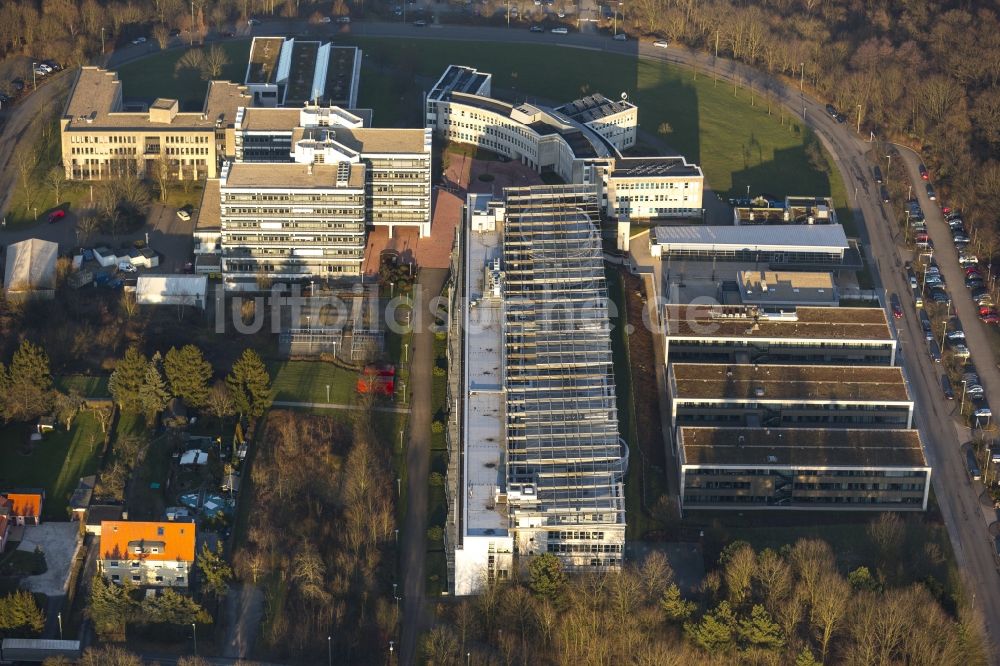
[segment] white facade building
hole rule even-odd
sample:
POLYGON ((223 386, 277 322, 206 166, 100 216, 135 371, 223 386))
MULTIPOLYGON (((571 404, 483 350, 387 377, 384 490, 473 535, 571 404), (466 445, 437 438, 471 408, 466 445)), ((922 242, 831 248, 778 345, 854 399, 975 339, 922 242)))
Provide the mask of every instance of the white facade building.
POLYGON ((704 179, 700 167, 689 163, 682 157, 624 157, 621 152, 635 147, 637 139, 638 108, 625 99, 613 101, 597 93, 554 108, 529 103, 511 104, 490 97, 491 75, 466 67, 453 65, 448 67, 427 96, 425 114, 426 125, 446 140, 476 145, 523 163, 540 172, 551 171, 567 183, 585 185, 595 188, 605 217, 635 220, 701 216, 704 179))

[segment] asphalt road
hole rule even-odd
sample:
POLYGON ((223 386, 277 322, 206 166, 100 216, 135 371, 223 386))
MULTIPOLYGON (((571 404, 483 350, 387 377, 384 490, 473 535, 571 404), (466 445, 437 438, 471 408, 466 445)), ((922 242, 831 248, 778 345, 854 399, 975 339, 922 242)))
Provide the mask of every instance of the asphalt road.
MULTIPOLYGON (((473 41, 552 44, 641 57, 683 65, 748 85, 769 86, 778 99, 816 130, 844 176, 866 254, 872 264, 875 280, 889 292, 907 294, 899 251, 886 210, 878 199, 878 188, 872 184, 864 154, 869 146, 851 131, 851 126, 837 124, 826 115, 822 104, 801 96, 796 88, 743 65, 701 53, 678 48, 658 49, 647 43, 613 41, 610 36, 591 32, 562 35, 528 32, 525 27, 502 28, 442 25, 419 28, 408 24, 355 22, 348 27, 351 34, 378 37, 403 37, 473 41)), ((969 483, 958 444, 968 436, 958 428, 952 413, 957 407, 941 398, 938 383, 941 369, 928 358, 920 326, 911 307, 899 325, 903 360, 916 406, 916 421, 924 437, 928 461, 934 466, 933 485, 969 592, 976 593, 974 608, 982 615, 990 643, 987 653, 993 655, 1000 642, 1000 601, 996 592, 999 577, 986 525, 996 517, 979 502, 980 486, 969 483)), ((412 663, 423 614, 424 540, 426 521, 430 375, 432 348, 431 333, 414 335, 413 388, 413 415, 407 463, 409 467, 409 501, 404 534, 403 570, 405 577, 401 663, 412 663)), ((929 220, 929 230, 939 250, 938 259, 966 328, 969 347, 975 359, 988 395, 1000 386, 1000 374, 993 363, 989 343, 971 311, 971 300, 958 292, 964 289, 949 237, 935 206, 924 198, 915 169, 916 157, 903 157, 929 220)), ((251 30, 253 35, 281 35, 301 32, 332 36, 343 28, 337 25, 309 26, 305 22, 267 21, 251 30)), ((37 112, 45 100, 38 92, 18 108, 37 112)), ((0 166, 9 160, 7 131, 0 141, 0 166)), ((422 275, 428 291, 445 276, 422 275)), ((137 52, 123 52, 119 61, 142 55, 137 52)), ((0 186, 9 183, 9 171, 0 176, 0 186)), ((238 27, 242 37, 250 32, 245 25, 238 27)))
POLYGON ((424 599, 428 494, 428 479, 430 460, 431 405, 434 332, 430 329, 435 320, 430 300, 440 294, 448 273, 448 269, 421 269, 418 276, 415 306, 421 310, 420 314, 415 313, 412 340, 413 353, 410 370, 411 413, 406 461, 408 476, 407 511, 402 529, 403 545, 401 553, 401 568, 403 579, 402 637, 399 652, 399 663, 406 664, 416 663, 418 635, 427 628, 424 599))
MULTIPOLYGON (((851 124, 837 124, 825 111, 825 104, 804 96, 794 83, 778 80, 742 64, 681 48, 662 49, 634 41, 616 42, 608 35, 531 33, 525 29, 438 25, 418 28, 405 23, 352 23, 352 34, 377 37, 405 37, 470 41, 503 41, 511 43, 545 43, 642 57, 685 66, 760 89, 766 85, 776 97, 817 132, 841 172, 859 230, 862 247, 872 267, 875 282, 888 292, 909 293, 902 270, 901 247, 896 244, 890 212, 881 203, 877 186, 872 181, 865 154, 872 146, 854 132, 851 124)), ((927 459, 934 468, 933 485, 969 595, 975 594, 975 609, 982 617, 987 634, 991 662, 1000 663, 995 647, 1000 645, 1000 595, 995 594, 1000 578, 986 526, 996 519, 992 511, 983 511, 979 499, 981 487, 968 481, 959 444, 967 438, 953 419, 954 405, 942 399, 938 382, 941 369, 929 359, 919 323, 911 306, 900 324, 901 354, 916 406, 916 422, 924 438, 927 459)), ((950 240, 936 207, 923 196, 915 166, 915 157, 904 158, 927 216, 936 248, 949 248, 950 240)), ((964 289, 954 253, 947 249, 938 253, 945 278, 953 290, 964 289)), ((969 334, 968 344, 974 358, 993 360, 989 345, 981 331, 969 334)), ((970 316, 971 301, 955 292, 953 296, 967 330, 980 326, 974 316, 970 316)), ((988 394, 1000 387, 1000 374, 990 362, 981 377, 988 394)), ((254 29, 254 34, 285 34, 289 29, 286 24, 268 22, 254 29)), ((404 613, 404 637, 413 637, 415 613, 404 613)), ((404 638, 404 655, 413 657, 412 645, 404 638)))

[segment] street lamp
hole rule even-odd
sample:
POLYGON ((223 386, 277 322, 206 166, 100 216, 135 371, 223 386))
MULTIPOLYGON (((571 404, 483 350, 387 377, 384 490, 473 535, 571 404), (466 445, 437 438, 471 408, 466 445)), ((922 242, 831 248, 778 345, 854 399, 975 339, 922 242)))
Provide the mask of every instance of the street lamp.
POLYGON ((858 110, 857 131, 860 135, 860 125, 861 121, 862 105, 860 104, 857 105, 858 110))
POLYGON ((398 496, 401 496, 401 478, 397 476, 396 482, 397 480, 397 492, 398 496))
POLYGON ((942 337, 940 345, 943 351, 945 344, 945 337, 946 335, 948 322, 944 321, 942 324, 942 337))
POLYGON ((396 546, 398 546, 398 542, 399 530, 397 527, 394 531, 395 531, 395 542, 396 546))
POLYGON ((36 77, 36 73, 37 63, 34 61, 32 61, 32 71, 33 89, 37 91, 36 77))
POLYGON ((59 631, 59 636, 61 641, 63 638, 63 634, 62 615, 60 611, 57 615, 59 631))
POLYGON ((967 385, 967 380, 963 379, 962 384, 963 389, 962 392, 962 396, 960 406, 960 416, 964 415, 964 402, 966 393, 967 385))
POLYGON ((328 666, 332 666, 332 636, 327 636, 328 644, 328 666))
POLYGON ((887 154, 886 157, 888 161, 887 167, 886 178, 886 184, 888 185, 891 174, 891 154, 887 154))
POLYGON ((105 52, 105 28, 103 25, 101 28, 101 44, 102 42, 101 54, 103 58, 103 56, 105 52))
POLYGON ((196 625, 193 621, 191 624, 193 631, 194 654, 197 658, 198 651, 197 653, 197 642, 196 625))
POLYGON ((391 663, 392 661, 394 649, 394 641, 389 641, 390 662, 391 663))
POLYGON ((800 95, 803 94, 804 78, 804 62, 800 62, 800 95))

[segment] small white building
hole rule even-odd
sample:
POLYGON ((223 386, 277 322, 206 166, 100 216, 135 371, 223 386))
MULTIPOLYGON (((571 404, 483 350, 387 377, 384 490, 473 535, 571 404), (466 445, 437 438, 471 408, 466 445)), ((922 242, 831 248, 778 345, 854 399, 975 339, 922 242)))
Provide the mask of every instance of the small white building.
POLYGON ((204 309, 207 301, 207 276, 203 275, 142 275, 137 278, 136 295, 137 303, 141 305, 189 305, 204 309))
POLYGON ((7 250, 4 286, 8 299, 16 299, 35 298, 50 299, 54 297, 56 285, 56 265, 58 254, 58 244, 40 239, 29 239, 9 245, 7 250))

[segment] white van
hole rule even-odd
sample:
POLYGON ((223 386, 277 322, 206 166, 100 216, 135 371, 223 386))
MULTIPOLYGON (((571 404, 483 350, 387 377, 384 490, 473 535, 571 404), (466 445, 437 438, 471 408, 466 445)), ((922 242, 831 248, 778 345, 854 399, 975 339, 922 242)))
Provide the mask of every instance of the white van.
POLYGON ((564 27, 556 27, 558 28, 553 28, 549 31, 553 34, 559 34, 563 35, 568 34, 568 29, 564 27))

